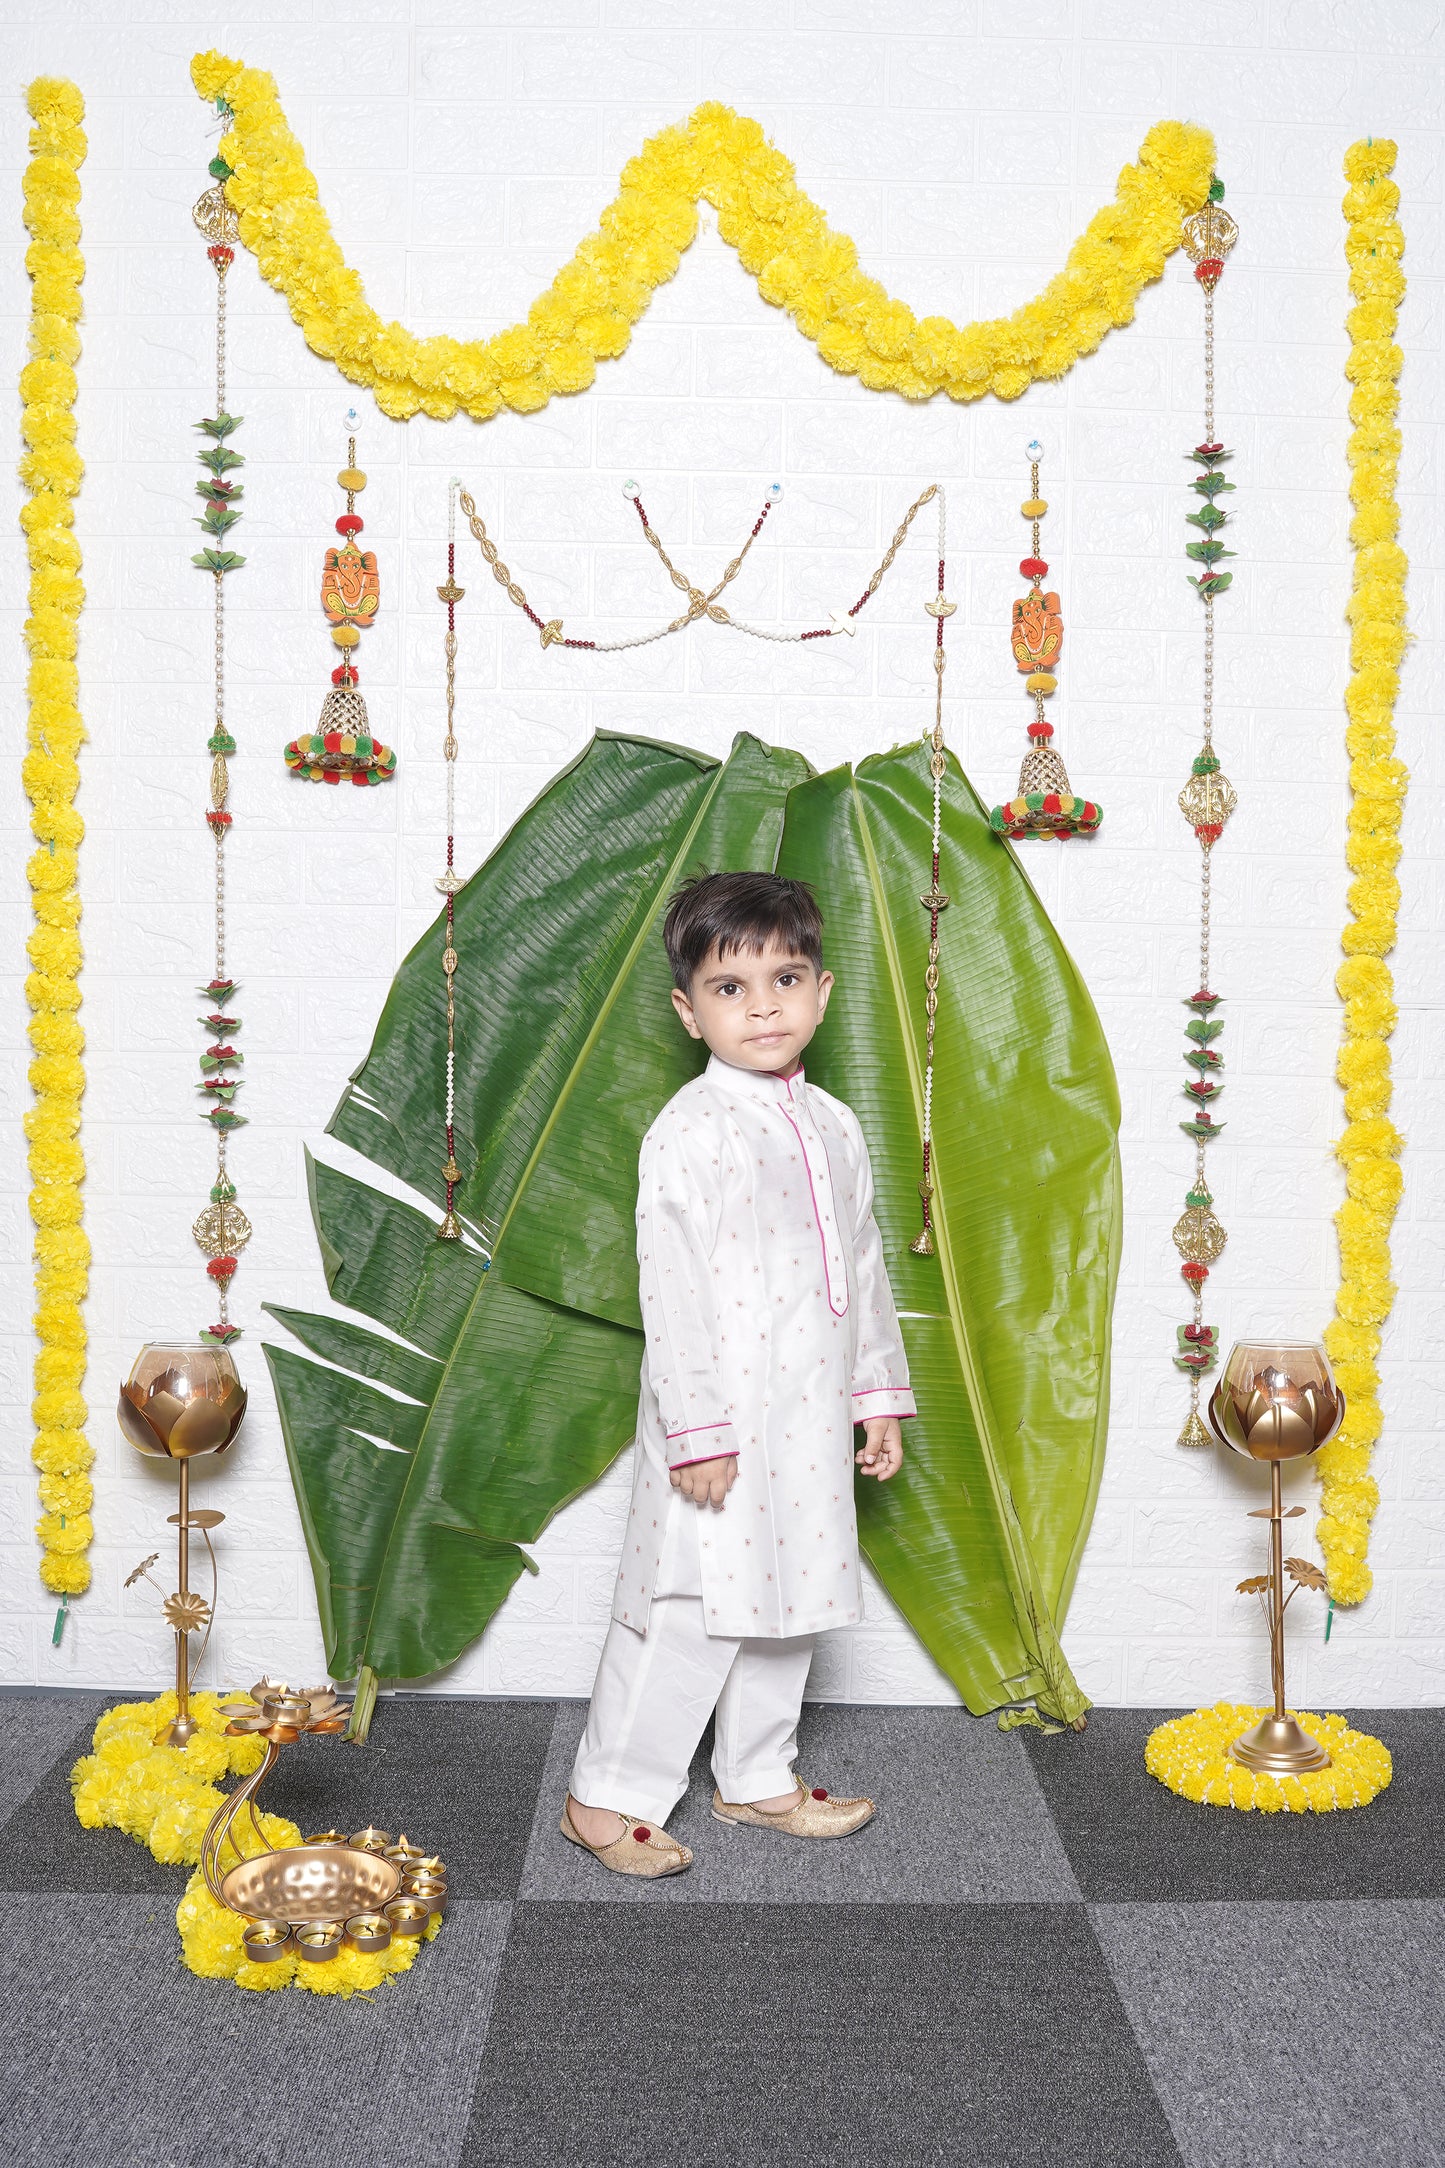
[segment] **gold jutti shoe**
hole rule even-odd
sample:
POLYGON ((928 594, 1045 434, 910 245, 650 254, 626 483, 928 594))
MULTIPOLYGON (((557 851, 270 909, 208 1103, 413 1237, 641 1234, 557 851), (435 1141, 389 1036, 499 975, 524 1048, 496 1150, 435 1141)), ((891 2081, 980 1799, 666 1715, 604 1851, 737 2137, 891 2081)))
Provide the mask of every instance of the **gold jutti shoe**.
POLYGON ((808 1786, 798 1779, 803 1795, 796 1805, 784 1811, 765 1811, 752 1804, 725 1802, 715 1790, 712 1812, 717 1820, 734 1825, 765 1828, 798 1838, 839 1838, 852 1834, 872 1819, 877 1811, 875 1803, 869 1798, 840 1798, 830 1795, 825 1788, 808 1786))
POLYGON ((587 1851, 605 1867, 615 1873, 650 1879, 682 1873, 692 1865, 692 1851, 649 1823, 615 1810, 624 1824, 623 1833, 609 1844, 600 1846, 588 1843, 571 1822, 569 1802, 565 1802, 559 1827, 561 1834, 574 1844, 587 1851))

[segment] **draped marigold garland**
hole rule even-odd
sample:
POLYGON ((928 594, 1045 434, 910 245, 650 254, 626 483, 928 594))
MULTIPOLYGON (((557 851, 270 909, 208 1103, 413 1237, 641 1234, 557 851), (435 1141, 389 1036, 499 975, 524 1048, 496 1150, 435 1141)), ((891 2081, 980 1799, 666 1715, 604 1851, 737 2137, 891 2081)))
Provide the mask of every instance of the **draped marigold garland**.
POLYGON ((1324 1338, 1348 1406, 1342 1429, 1315 1459, 1323 1494, 1317 1533, 1335 1603, 1360 1603, 1374 1583, 1366 1553, 1379 1489, 1369 1470, 1371 1451, 1382 1430, 1377 1361, 1383 1328, 1393 1305, 1389 1235, 1404 1183, 1398 1159, 1404 1139, 1389 1117, 1392 1093, 1389 1041, 1397 1016, 1391 971, 1384 959, 1395 943, 1400 887, 1396 872, 1409 771, 1395 755, 1394 709, 1406 644, 1405 553, 1397 543, 1398 380, 1403 358, 1394 336, 1405 280, 1394 142, 1368 138, 1352 146, 1344 159, 1346 252, 1353 306, 1347 317, 1351 476, 1353 577, 1350 605, 1352 674, 1345 694, 1351 799, 1346 850, 1350 920, 1341 937, 1346 957, 1335 982, 1344 1004, 1343 1035, 1335 1072, 1344 1090, 1347 1125, 1335 1148, 1346 1172, 1346 1199, 1336 1214, 1341 1270, 1335 1312, 1324 1338))
POLYGON ((40 77, 28 87, 31 156, 23 180, 24 220, 32 238, 25 262, 32 281, 29 357, 20 374, 24 455, 18 470, 30 496, 20 515, 30 570, 25 638, 29 651, 27 747, 22 772, 38 846, 27 865, 35 923, 28 942, 32 1105, 25 1117, 35 1239, 34 1461, 39 1469, 41 1580, 64 1599, 55 1624, 58 1641, 69 1599, 89 1587, 93 1451, 86 1439, 84 1302, 90 1252, 83 1226, 84 1159, 79 1137, 84 1086, 78 850, 84 824, 75 806, 84 729, 78 702, 78 622, 84 599, 73 505, 84 472, 75 445, 75 401, 82 278, 79 169, 86 155, 83 96, 69 81, 40 77))
POLYGON ((716 207, 719 228, 769 302, 786 310, 832 368, 908 398, 1016 398, 1036 380, 1060 378, 1112 328, 1131 322, 1139 293, 1179 244, 1182 218, 1205 202, 1215 155, 1209 132, 1186 123, 1162 121, 1148 131, 1137 164, 1122 169, 1115 199, 1095 214, 1053 281, 1013 315, 959 327, 941 315, 921 318, 861 270, 854 241, 833 231, 758 123, 714 102, 651 138, 623 170, 620 192, 522 323, 486 339, 420 337, 379 317, 343 256, 271 76, 212 51, 194 57, 191 78, 203 99, 224 101, 232 116, 220 155, 232 170, 225 189, 262 274, 284 297, 311 348, 373 394, 387 416, 489 419, 504 407, 527 413, 592 384, 598 360, 621 355, 655 288, 671 278, 696 231, 699 199, 716 207))

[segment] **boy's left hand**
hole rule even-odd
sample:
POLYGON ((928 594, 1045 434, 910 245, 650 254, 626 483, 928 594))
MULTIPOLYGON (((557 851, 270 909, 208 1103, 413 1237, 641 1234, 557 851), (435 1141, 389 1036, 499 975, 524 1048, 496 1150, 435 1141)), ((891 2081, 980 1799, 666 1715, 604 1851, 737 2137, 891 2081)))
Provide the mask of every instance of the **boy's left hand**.
POLYGON ((854 1457, 863 1472, 881 1481, 889 1480, 900 1468, 903 1456, 901 1425, 899 1417, 890 1416, 870 1418, 863 1423, 867 1443, 854 1457))

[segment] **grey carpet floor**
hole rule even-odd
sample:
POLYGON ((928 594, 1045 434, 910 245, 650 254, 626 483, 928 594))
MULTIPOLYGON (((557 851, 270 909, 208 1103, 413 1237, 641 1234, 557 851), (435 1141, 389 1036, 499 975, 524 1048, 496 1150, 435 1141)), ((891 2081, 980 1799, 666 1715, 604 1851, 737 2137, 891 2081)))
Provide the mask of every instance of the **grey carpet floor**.
POLYGON ((955 1710, 812 1707, 804 1713, 799 1766, 810 1781, 879 1797, 879 1819, 847 1843, 811 1846, 714 1822, 705 1743, 671 1827, 697 1854, 689 1875, 651 1886, 612 1878, 559 1836, 557 1816, 583 1714, 580 1705, 399 1697, 382 1702, 367 1751, 318 1739, 283 1757, 266 1799, 309 1829, 374 1820, 424 1840, 447 1857, 453 1901, 444 1932, 407 1974, 368 1997, 252 1996, 182 1966, 172 1913, 185 1878, 116 1831, 81 1831, 71 1808, 68 1769, 87 1744, 101 1698, 0 1696, 0 1889, 5 1890, 6 2048, 0 2059, 0 2165, 68 2161, 82 2168, 621 2168, 923 2168, 1214 2168, 1271 2168, 1305 2158, 1341 2168, 1445 2168, 1445 1741, 1437 1712, 1372 1712, 1367 1722, 1396 1755, 1395 1784, 1367 1810, 1316 1819, 1195 1809, 1163 1792, 1143 1771, 1142 1741, 1162 1712, 1097 1710, 1083 1735, 1006 1735, 955 1710))

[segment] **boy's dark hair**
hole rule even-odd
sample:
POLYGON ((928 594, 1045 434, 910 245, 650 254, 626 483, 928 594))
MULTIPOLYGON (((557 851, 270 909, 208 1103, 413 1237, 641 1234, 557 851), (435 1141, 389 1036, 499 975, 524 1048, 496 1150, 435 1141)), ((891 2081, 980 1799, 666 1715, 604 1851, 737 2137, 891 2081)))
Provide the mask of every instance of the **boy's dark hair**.
POLYGON ((808 960, 821 973, 823 920, 808 884, 760 871, 704 874, 687 880, 671 899, 662 934, 677 986, 687 994, 697 970, 715 946, 720 958, 746 950, 758 955, 773 941, 808 960))

